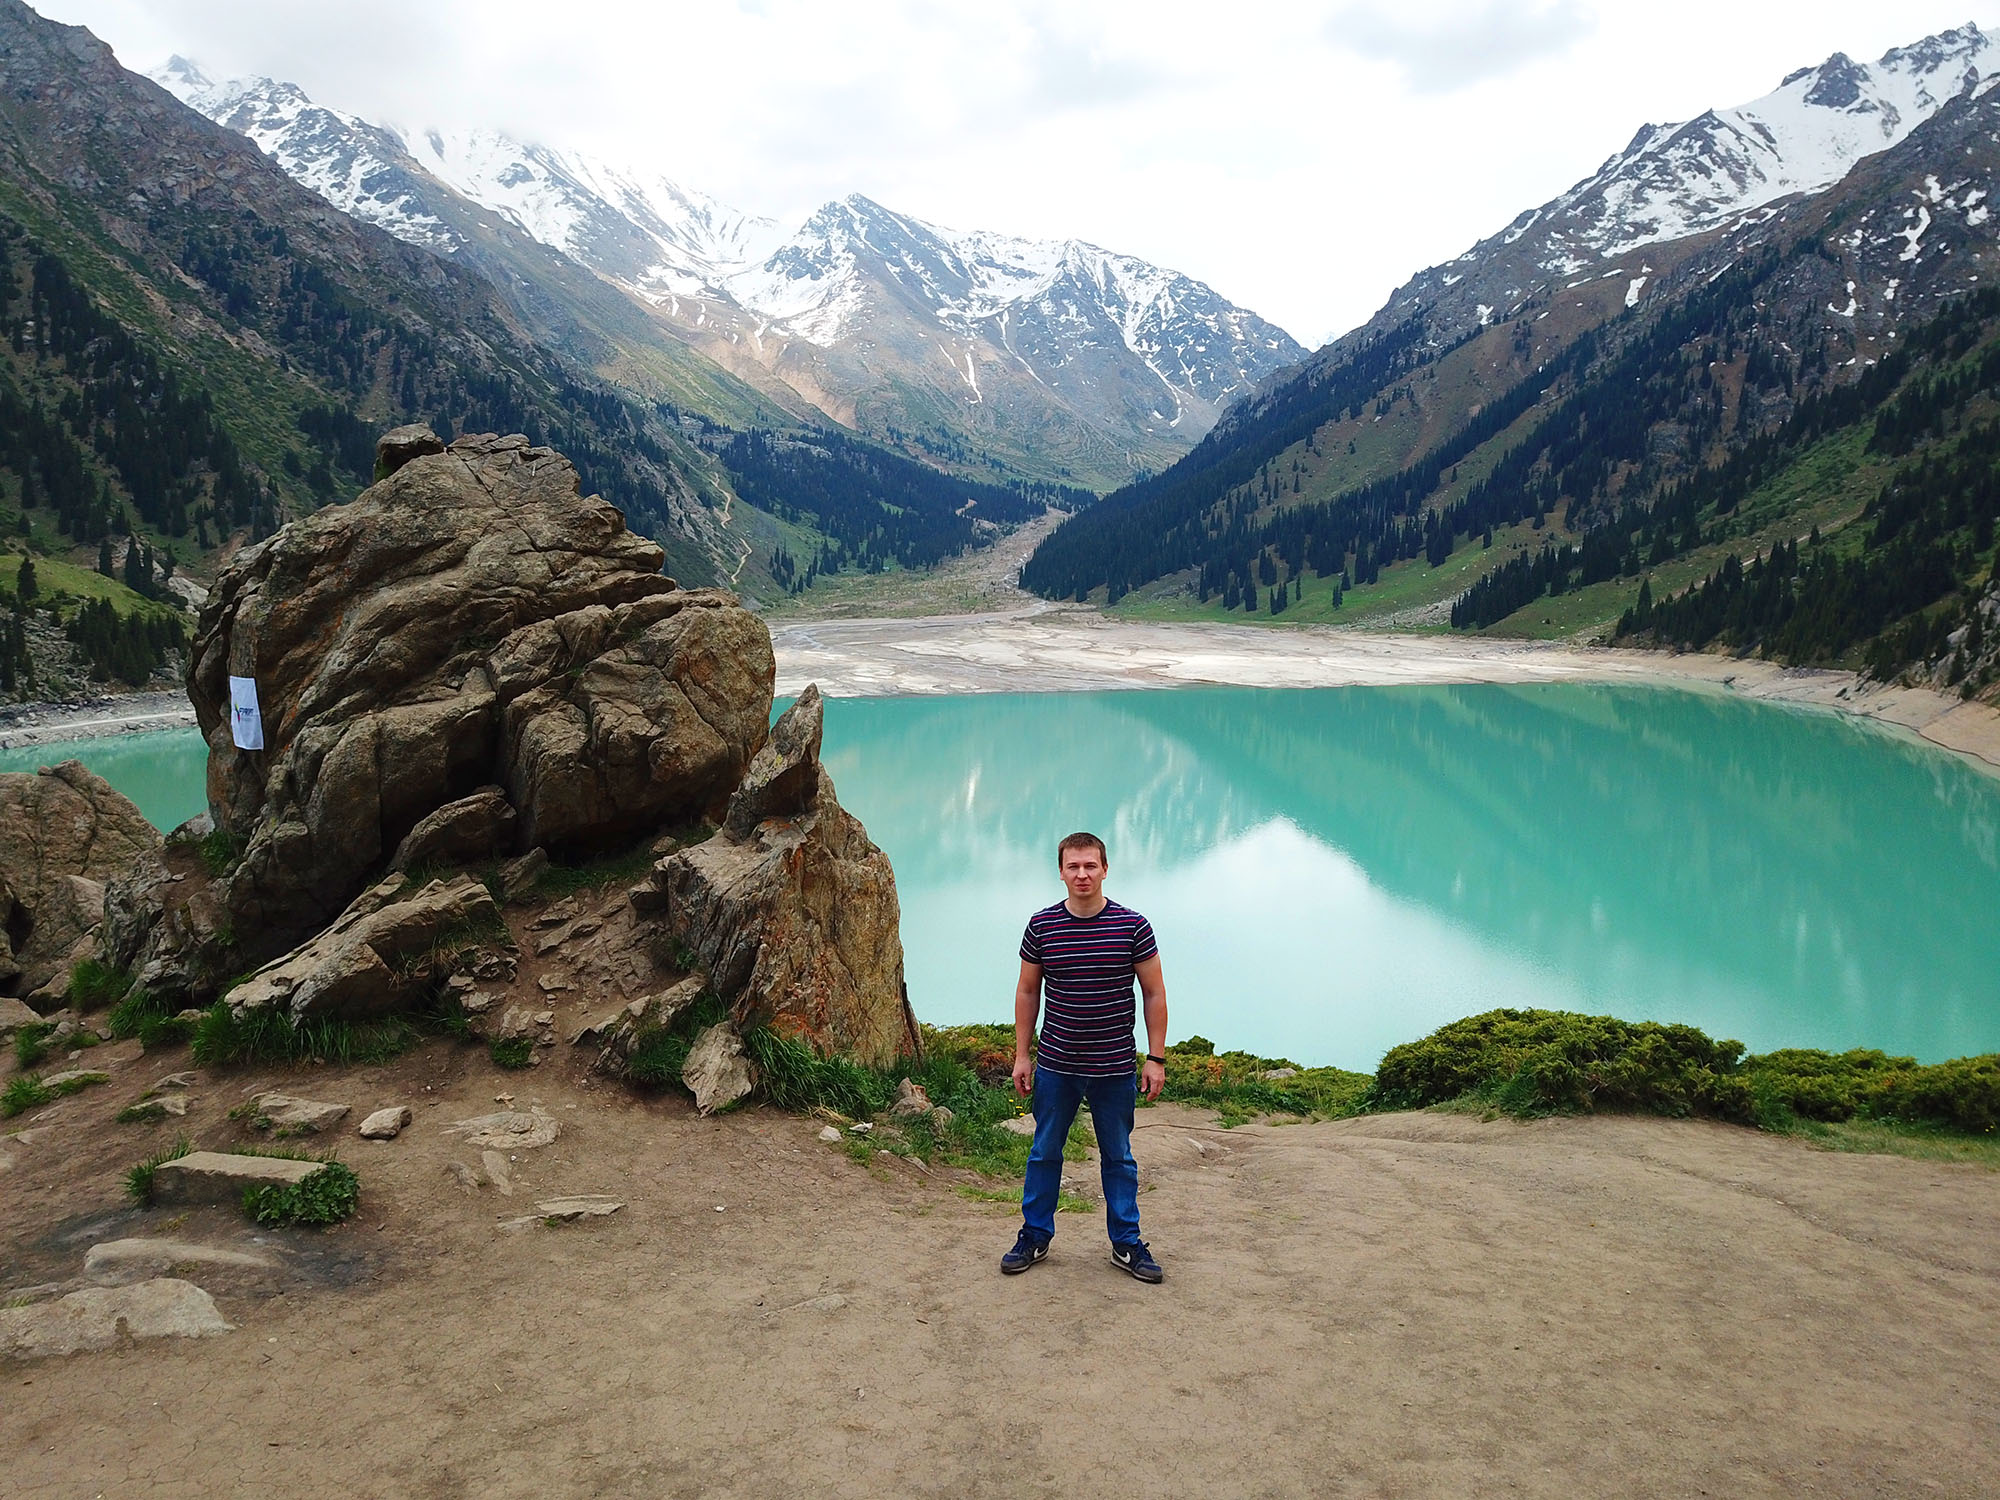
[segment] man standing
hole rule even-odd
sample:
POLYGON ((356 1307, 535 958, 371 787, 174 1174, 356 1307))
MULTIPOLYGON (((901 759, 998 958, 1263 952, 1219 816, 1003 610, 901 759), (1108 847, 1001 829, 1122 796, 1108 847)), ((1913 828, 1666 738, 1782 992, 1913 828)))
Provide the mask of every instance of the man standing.
POLYGON ((1165 1082, 1166 997, 1154 933, 1143 916, 1105 897, 1100 887, 1109 867, 1105 844, 1096 835, 1080 831, 1061 840, 1057 863, 1068 893, 1064 900, 1033 914, 1024 933, 1015 1010, 1017 1043, 1012 1078, 1021 1096, 1033 1091, 1035 1128, 1023 1193, 1024 1223, 1014 1247, 1001 1260, 1003 1274, 1019 1274, 1046 1257, 1054 1229, 1064 1144, 1080 1103, 1088 1103, 1099 1150, 1112 1262, 1140 1281, 1159 1283, 1164 1275, 1139 1236, 1138 1180, 1130 1143, 1137 1092, 1156 1100, 1165 1082), (1136 1081, 1132 1061, 1133 977, 1140 983, 1148 1041, 1146 1061, 1136 1081), (1045 991, 1046 1011, 1037 1059, 1029 1057, 1045 991))

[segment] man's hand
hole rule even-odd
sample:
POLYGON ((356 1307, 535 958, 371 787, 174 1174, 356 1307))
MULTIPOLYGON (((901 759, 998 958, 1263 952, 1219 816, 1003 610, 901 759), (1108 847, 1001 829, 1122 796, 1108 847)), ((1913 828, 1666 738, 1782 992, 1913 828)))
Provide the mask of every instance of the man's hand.
POLYGON ((1012 1080, 1018 1095, 1024 1098, 1029 1096, 1032 1090, 1033 1078, 1033 1064, 1031 1058, 1025 1053, 1017 1053, 1012 1070, 1012 1080))
POLYGON ((1158 1099, 1163 1089, 1165 1081, 1165 1071, 1163 1065, 1148 1059, 1142 1066, 1140 1077, 1140 1092, 1147 1101, 1152 1102, 1158 1099))

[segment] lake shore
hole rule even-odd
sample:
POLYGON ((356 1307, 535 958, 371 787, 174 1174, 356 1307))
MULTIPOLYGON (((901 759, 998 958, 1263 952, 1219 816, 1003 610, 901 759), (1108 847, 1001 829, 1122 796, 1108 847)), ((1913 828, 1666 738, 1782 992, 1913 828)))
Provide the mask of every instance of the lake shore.
MULTIPOLYGON (((1334 628, 1145 623, 1037 602, 1029 607, 981 614, 773 621, 778 695, 794 695, 811 681, 835 697, 1114 690, 1209 685, 1302 688, 1357 686, 1595 682, 1696 686, 1762 700, 1838 711, 1892 725, 2000 772, 2000 709, 1923 689, 1870 684, 1851 672, 1781 666, 1769 661, 1488 638, 1384 633, 1334 628)), ((183 693, 164 691, 112 696, 75 703, 36 703, 0 708, 0 750, 193 726, 197 717, 183 693)))
POLYGON ((1209 685, 1305 688, 1431 684, 1594 682, 1694 686, 1774 702, 1834 710, 1898 727, 1988 768, 2000 771, 2000 709, 1923 689, 1875 685, 1850 672, 1788 667, 1761 660, 1474 637, 1379 633, 1336 628, 1133 622, 1078 608, 1053 608, 1039 602, 1033 607, 977 615, 782 621, 773 626, 780 695, 794 694, 813 681, 830 696, 1086 691, 1209 685))
POLYGON ((196 713, 183 691, 156 691, 99 697, 78 702, 21 704, 0 708, 0 749, 27 748, 45 744, 196 726, 196 713))

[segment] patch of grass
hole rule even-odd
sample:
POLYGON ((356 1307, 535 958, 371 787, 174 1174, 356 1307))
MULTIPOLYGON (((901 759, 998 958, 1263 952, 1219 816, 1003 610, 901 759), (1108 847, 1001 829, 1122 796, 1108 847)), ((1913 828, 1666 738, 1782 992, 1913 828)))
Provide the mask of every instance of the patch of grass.
POLYGON ((316 1061, 344 1065, 382 1063, 407 1051, 422 1035, 416 1017, 394 1016, 360 1022, 324 1018, 295 1024, 288 1013, 265 1007, 236 1014, 226 1001, 217 1001, 194 1025, 190 1043, 192 1060, 207 1067, 247 1063, 299 1064, 316 1061))
POLYGON ((23 1024, 16 1033, 14 1040, 14 1048, 17 1067, 23 1071, 34 1068, 41 1063, 51 1049, 48 1039, 56 1028, 55 1023, 47 1022, 23 1024))
POLYGON ((112 1007, 106 1022, 111 1036, 117 1039, 137 1037, 148 1052, 188 1041, 195 1028, 194 1023, 183 1021, 162 1002, 143 989, 135 989, 112 1007))
POLYGON ((201 859, 211 878, 220 878, 230 873, 241 858, 247 842, 225 828, 218 828, 198 840, 197 848, 201 859))
POLYGON ((125 1180, 126 1197, 143 1207, 151 1202, 156 1169, 163 1163, 184 1157, 194 1150, 193 1142, 183 1135, 172 1145, 146 1158, 129 1170, 125 1180))
POLYGON ((533 1065, 533 1041, 526 1036, 503 1039, 497 1038, 489 1043, 489 1056, 495 1065, 505 1070, 521 1070, 533 1065))
POLYGON ((296 1183, 245 1189, 243 1209, 253 1221, 265 1227, 328 1226, 350 1218, 358 1206, 359 1180, 353 1170, 341 1162, 328 1158, 321 1170, 296 1183))
POLYGON ((679 1085, 688 1052, 695 1036, 707 1027, 727 1018, 727 1008, 712 994, 704 992, 672 1028, 650 1028, 636 1038, 626 1065, 627 1076, 646 1086, 656 1088, 679 1085))
POLYGON ((886 1107, 894 1096, 895 1082, 884 1075, 839 1058, 821 1057, 813 1047, 795 1038, 780 1036, 767 1028, 755 1028, 744 1037, 745 1050, 753 1064, 761 1096, 776 1107, 800 1113, 822 1110, 863 1119, 886 1107))
POLYGON ((45 1086, 38 1074, 22 1073, 10 1080, 4 1090, 0 1092, 0 1117, 10 1118, 57 1098, 59 1094, 45 1086))
POLYGON ((2000 1170, 2000 1139, 1990 1135, 1972 1135, 1927 1124, 1898 1121, 1853 1119, 1835 1123, 1796 1121, 1783 1130, 1825 1150, 1866 1154, 1893 1154, 1923 1160, 1962 1163, 2000 1170))
POLYGON ((1287 1114, 1305 1118, 1344 1118, 1362 1111, 1372 1080, 1368 1075, 1330 1067, 1302 1069, 1282 1058, 1266 1058, 1238 1050, 1216 1054, 1212 1043, 1198 1036, 1168 1046, 1166 1050, 1166 1083, 1161 1096, 1164 1101, 1199 1105, 1217 1110, 1222 1125, 1233 1126, 1271 1114, 1287 1114), (1290 1068, 1294 1076, 1283 1079, 1266 1079, 1263 1073, 1290 1068))
POLYGON ((649 847, 658 834, 653 834, 637 846, 593 860, 571 863, 551 862, 535 880, 534 894, 555 898, 565 897, 583 891, 636 883, 651 867, 654 861, 649 847))
MULTIPOLYGON (((86 959, 75 965, 72 970, 69 988, 69 1002, 80 1011, 89 1012, 111 1006, 125 996, 132 986, 130 971, 108 965, 96 959, 86 959)), ((121 1035, 114 1029, 114 1036, 121 1035)))

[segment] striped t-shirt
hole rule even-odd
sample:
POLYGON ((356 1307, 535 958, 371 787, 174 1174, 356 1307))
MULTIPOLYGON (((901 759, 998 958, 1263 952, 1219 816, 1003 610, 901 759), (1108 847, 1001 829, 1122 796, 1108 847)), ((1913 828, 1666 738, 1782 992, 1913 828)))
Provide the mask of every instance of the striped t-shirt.
POLYGON ((1038 1066, 1075 1077, 1131 1074, 1134 1066, 1134 972, 1137 965, 1156 955, 1157 945, 1151 925, 1135 911, 1109 900, 1093 918, 1075 917, 1064 900, 1037 912, 1028 921, 1019 957, 1042 968, 1045 1005, 1038 1052, 1038 1066))

